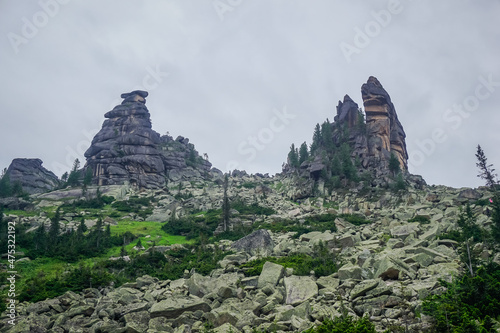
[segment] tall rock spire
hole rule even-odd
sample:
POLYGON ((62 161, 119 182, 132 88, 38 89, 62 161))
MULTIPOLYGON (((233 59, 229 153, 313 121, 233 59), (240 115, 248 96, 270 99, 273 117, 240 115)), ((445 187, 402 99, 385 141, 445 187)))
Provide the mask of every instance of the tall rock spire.
POLYGON ((165 169, 160 152, 156 147, 160 142, 160 135, 152 129, 149 111, 145 105, 148 94, 146 91, 134 91, 120 95, 124 99, 122 103, 104 115, 105 119, 101 129, 94 138, 90 147, 85 153, 87 160, 87 167, 92 168, 94 177, 99 185, 129 184, 141 187, 157 187, 165 185, 165 169))
POLYGON ((159 188, 165 186, 167 181, 192 180, 210 178, 211 164, 207 159, 200 156, 188 139, 180 136, 175 139, 168 135, 162 136, 152 129, 150 114, 145 104, 148 92, 138 90, 120 95, 123 102, 104 115, 105 119, 101 129, 93 139, 90 148, 84 153, 87 160, 85 168, 91 168, 93 172, 93 181, 99 185, 118 185, 127 184, 141 188, 159 188))
POLYGON ((401 124, 398 119, 396 111, 389 95, 378 80, 374 77, 370 76, 367 83, 363 84, 361 88, 363 102, 366 115, 366 121, 368 138, 368 147, 369 155, 379 158, 381 162, 387 162, 392 152, 398 159, 402 170, 407 172, 407 163, 408 157, 405 140, 406 135, 401 124))

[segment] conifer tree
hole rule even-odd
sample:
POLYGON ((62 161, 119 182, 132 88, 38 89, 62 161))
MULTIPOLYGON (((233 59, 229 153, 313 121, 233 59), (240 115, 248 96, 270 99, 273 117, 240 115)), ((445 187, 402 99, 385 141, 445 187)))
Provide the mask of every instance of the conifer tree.
POLYGON ((6 171, 5 168, 2 176, 0 179, 0 197, 8 197, 12 195, 12 186, 11 188, 10 178, 8 174, 6 174, 6 171))
POLYGON ((120 252, 120 257, 124 257, 128 255, 127 251, 126 250, 124 245, 122 245, 120 252))
POLYGON ((389 168, 389 170, 393 175, 394 176, 400 173, 401 172, 399 160, 398 159, 392 151, 391 153, 388 166, 389 168))
POLYGON ((309 158, 309 154, 308 149, 306 142, 303 142, 301 146, 300 145, 299 154, 299 165, 300 165, 309 158))
POLYGON ((317 123, 314 130, 312 141, 310 148, 310 153, 311 155, 320 147, 322 138, 321 129, 319 123, 317 123))
POLYGON ((288 157, 289 165, 295 168, 297 168, 300 166, 299 162, 298 151, 295 147, 293 143, 290 148, 290 153, 289 151, 288 157))
POLYGON ((80 168, 80 162, 78 158, 74 161, 73 167, 68 177, 67 181, 67 185, 72 186, 77 186, 79 183, 80 173, 78 169, 80 168))
POLYGON ((142 244, 141 239, 139 238, 136 244, 136 247, 139 249, 143 247, 142 244))
POLYGON ((492 164, 488 164, 485 154, 480 145, 477 146, 477 151, 475 155, 478 161, 476 164, 480 171, 478 176, 486 181, 486 184, 490 189, 493 193, 493 198, 490 198, 490 202, 492 210, 491 216, 493 223, 491 227, 492 231, 492 239, 499 247, 500 243, 500 195, 498 185, 497 176, 494 172, 495 170, 492 164))
POLYGON ((477 146, 477 151, 475 155, 478 161, 475 165, 479 168, 480 172, 478 176, 486 181, 486 185, 492 189, 494 189, 497 183, 496 176, 498 176, 494 173, 493 164, 488 164, 487 159, 480 145, 477 146))
POLYGON ((52 217, 51 222, 48 233, 48 245, 49 251, 53 256, 57 251, 57 247, 59 242, 60 224, 59 226, 60 218, 60 207, 58 207, 53 218, 52 217))
POLYGON ((224 192, 223 197, 222 213, 223 225, 223 229, 224 231, 228 231, 229 222, 230 214, 230 205, 228 196, 227 192, 228 188, 228 174, 226 173, 224 178, 223 189, 224 192))
POLYGON ((36 229, 34 237, 35 251, 40 253, 44 251, 45 251, 46 245, 46 237, 45 224, 43 223, 36 229))
POLYGON ((321 129, 321 142, 328 151, 332 151, 334 147, 334 143, 332 133, 333 135, 332 129, 332 125, 329 121, 328 119, 322 124, 321 129))

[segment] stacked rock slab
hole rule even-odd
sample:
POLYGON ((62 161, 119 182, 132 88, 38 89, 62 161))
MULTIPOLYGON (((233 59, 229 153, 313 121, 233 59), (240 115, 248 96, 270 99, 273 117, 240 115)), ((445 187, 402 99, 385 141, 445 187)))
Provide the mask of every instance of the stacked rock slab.
POLYGON ((150 114, 145 104, 148 93, 144 91, 135 91, 128 93, 122 94, 123 102, 105 114, 105 120, 101 129, 94 138, 90 148, 84 153, 87 160, 86 167, 92 168, 94 179, 98 185, 105 185, 128 184, 135 186, 148 188, 159 187, 165 185, 165 169, 160 152, 156 147, 160 142, 160 135, 152 129, 150 114))
POLYGON ((398 119, 396 111, 389 95, 376 78, 370 75, 367 83, 363 84, 361 90, 366 116, 366 121, 368 141, 368 154, 378 159, 383 163, 387 163, 392 152, 399 159, 401 170, 407 170, 407 161, 408 157, 405 140, 406 135, 401 124, 398 119))
POLYGON ((15 158, 11 163, 6 173, 9 177, 11 184, 18 183, 22 186, 23 191, 31 194, 47 192, 56 188, 60 185, 60 181, 56 175, 42 166, 43 161, 39 159, 15 158))

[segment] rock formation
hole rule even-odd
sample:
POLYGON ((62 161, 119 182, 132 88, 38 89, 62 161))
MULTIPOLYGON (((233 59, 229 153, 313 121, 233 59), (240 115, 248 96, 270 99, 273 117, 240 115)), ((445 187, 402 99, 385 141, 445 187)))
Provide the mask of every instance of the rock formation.
POLYGON ((84 153, 87 160, 86 168, 92 168, 94 180, 98 185, 109 185, 128 184, 142 188, 156 188, 164 186, 169 178, 173 180, 188 179, 205 175, 210 170, 211 164, 199 156, 187 139, 180 137, 175 140, 169 136, 161 136, 152 129, 150 114, 145 104, 148 93, 144 91, 134 91, 120 95, 124 102, 105 114, 105 120, 101 129, 94 138, 90 148, 84 153))
POLYGON ((105 114, 106 119, 101 129, 94 138, 90 148, 84 153, 87 160, 87 167, 91 167, 99 185, 109 185, 122 184, 128 182, 132 185, 136 185, 140 187, 151 187, 165 185, 165 169, 159 151, 156 147, 160 142, 160 135, 152 130, 149 112, 145 105, 145 98, 149 94, 144 91, 134 91, 120 96, 125 99, 121 104, 105 114))
MULTIPOLYGON (((342 173, 337 169, 340 165, 332 161, 341 158, 340 147, 347 142, 350 148, 352 161, 357 161, 358 172, 369 172, 373 178, 380 182, 386 182, 386 176, 390 174, 389 163, 392 153, 398 159, 401 171, 407 173, 407 162, 408 156, 405 141, 405 133, 401 124, 398 119, 395 108, 389 95, 375 77, 371 76, 366 83, 362 85, 361 90, 366 116, 366 121, 364 121, 365 116, 362 111, 349 95, 345 95, 343 101, 339 101, 333 123, 324 123, 321 130, 321 140, 315 144, 319 147, 311 153, 311 157, 300 166, 302 176, 308 175, 317 180, 322 173, 328 177, 342 173), (331 132, 330 137, 324 133, 325 129, 331 132)), ((283 171, 290 174, 293 170, 288 163, 283 171)))
POLYGON ((399 160, 401 170, 407 170, 407 163, 408 155, 406 150, 405 133, 401 124, 398 119, 395 108, 389 95, 375 77, 371 76, 361 89, 366 116, 367 134, 370 139, 368 141, 368 151, 369 155, 388 161, 392 152, 399 160))
POLYGON ((60 185, 60 181, 56 175, 42 166, 42 161, 39 159, 18 158, 13 160, 7 170, 6 176, 8 175, 12 184, 19 182, 23 190, 24 191, 30 194, 41 193, 53 190, 60 185))
POLYGON ((347 123, 348 127, 351 128, 357 124, 358 120, 358 111, 359 109, 357 104, 351 99, 349 95, 345 95, 343 102, 339 101, 337 108, 337 114, 334 118, 335 122, 347 123))

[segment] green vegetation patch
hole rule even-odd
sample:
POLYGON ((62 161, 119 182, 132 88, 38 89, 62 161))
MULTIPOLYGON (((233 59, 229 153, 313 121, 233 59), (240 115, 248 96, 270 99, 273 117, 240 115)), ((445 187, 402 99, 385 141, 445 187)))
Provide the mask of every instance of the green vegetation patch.
POLYGON ((353 214, 341 214, 339 216, 348 222, 357 226, 363 225, 364 224, 368 224, 372 223, 372 222, 359 215, 353 214))
POLYGON ((249 215, 263 215, 267 216, 272 215, 277 213, 274 209, 266 207, 261 206, 256 203, 253 203, 249 205, 244 203, 241 201, 235 201, 230 204, 230 208, 237 210, 240 214, 249 215))
POLYGON ((328 250, 324 244, 321 242, 313 248, 313 255, 299 254, 295 254, 285 257, 269 257, 253 260, 240 266, 245 272, 245 276, 256 276, 261 274, 264 265, 267 261, 279 264, 286 268, 293 268, 293 274, 303 276, 309 275, 311 271, 315 272, 316 277, 331 275, 338 270, 337 264, 335 258, 328 250))
POLYGON ((422 224, 429 224, 430 222, 430 217, 425 215, 417 215, 407 221, 410 222, 418 222, 422 224))
POLYGON ((119 272, 115 275, 119 281, 131 281, 146 274, 163 280, 168 279, 174 280, 182 277, 185 270, 191 271, 193 269, 198 273, 204 275, 208 274, 217 267, 217 263, 230 253, 221 251, 215 247, 208 250, 203 246, 185 245, 187 246, 178 249, 167 251, 164 255, 157 251, 153 251, 134 257, 129 264, 123 260, 109 261, 105 262, 105 268, 119 272))
POLYGON ((376 333, 375 325, 371 323, 368 317, 364 317, 355 319, 351 316, 343 315, 345 316, 335 317, 333 320, 329 319, 325 320, 322 324, 318 326, 305 331, 305 333, 376 333))
POLYGON ((435 319, 435 327, 437 332, 494 332, 492 319, 497 319, 500 315, 500 265, 493 263, 484 267, 480 267, 474 276, 465 274, 450 283, 443 281, 440 282, 448 290, 442 294, 429 296, 423 303, 423 312, 431 316, 435 319))

